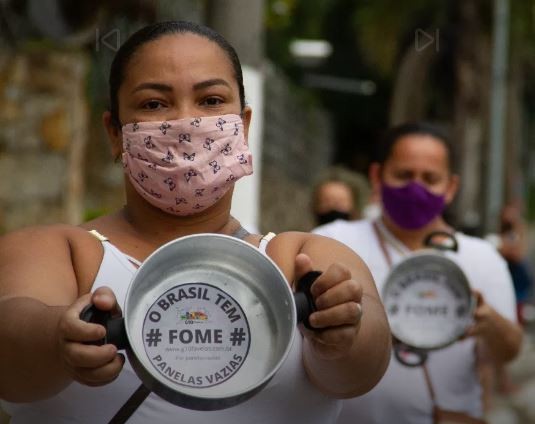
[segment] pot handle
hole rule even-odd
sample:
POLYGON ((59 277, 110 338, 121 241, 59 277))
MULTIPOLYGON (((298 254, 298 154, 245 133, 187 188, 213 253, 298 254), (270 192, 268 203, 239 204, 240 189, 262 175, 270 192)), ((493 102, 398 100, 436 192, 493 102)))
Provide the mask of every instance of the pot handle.
POLYGON ((293 294, 297 312, 297 321, 302 322, 307 329, 314 330, 308 319, 309 315, 317 310, 310 289, 314 281, 321 275, 321 271, 310 271, 299 279, 297 282, 297 291, 293 294))
POLYGON ((97 309, 95 305, 88 303, 80 313, 80 319, 86 322, 99 324, 105 327, 106 331, 104 338, 98 340, 87 342, 85 343, 95 345, 114 344, 119 351, 130 346, 127 338, 125 325, 123 317, 113 318, 112 317, 110 312, 97 309))
POLYGON ((401 342, 394 340, 393 345, 394 355, 397 360, 403 365, 409 367, 415 367, 422 366, 427 360, 428 356, 427 351, 411 347, 401 342))
POLYGON ((457 240, 454 235, 448 232, 444 231, 433 231, 425 237, 423 242, 424 246, 444 251, 449 251, 458 252, 458 244, 457 240), (436 240, 437 238, 442 239, 446 239, 446 242, 437 242, 436 240))

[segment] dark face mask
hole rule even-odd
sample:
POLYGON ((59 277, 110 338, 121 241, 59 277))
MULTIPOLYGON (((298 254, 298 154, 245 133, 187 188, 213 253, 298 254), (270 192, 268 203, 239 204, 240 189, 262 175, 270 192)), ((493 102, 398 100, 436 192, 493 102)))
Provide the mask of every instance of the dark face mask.
POLYGON ((350 215, 349 213, 336 210, 332 210, 328 212, 321 214, 316 214, 316 220, 320 226, 339 219, 345 220, 349 220, 350 219, 350 215))
POLYGON ((412 230, 422 228, 443 212, 445 205, 445 195, 437 195, 431 192, 424 186, 415 182, 411 182, 402 187, 392 187, 383 183, 381 195, 384 208, 391 219, 401 228, 412 230))

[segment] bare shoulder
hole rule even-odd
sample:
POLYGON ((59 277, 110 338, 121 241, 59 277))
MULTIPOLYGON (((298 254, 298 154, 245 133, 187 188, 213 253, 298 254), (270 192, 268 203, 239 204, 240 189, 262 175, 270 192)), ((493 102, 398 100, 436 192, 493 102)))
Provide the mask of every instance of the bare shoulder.
POLYGON ((317 234, 293 231, 290 231, 277 234, 268 245, 268 252, 270 253, 276 254, 280 252, 284 254, 292 253, 297 254, 303 251, 304 248, 310 249, 311 248, 321 250, 326 249, 324 250, 332 249, 345 251, 347 253, 353 254, 358 257, 349 247, 342 243, 329 237, 317 234))
POLYGON ((82 252, 86 251, 88 259, 101 257, 102 253, 97 240, 83 229, 78 227, 67 225, 51 225, 30 227, 8 233, 0 238, 0 297, 7 296, 24 296, 36 298, 47 304, 54 305, 67 304, 77 298, 91 277, 91 259, 86 266, 81 259, 82 252))
POLYGON ((312 240, 324 238, 324 237, 309 233, 294 231, 289 231, 287 232, 278 233, 269 243, 267 247, 267 252, 272 259, 288 257, 294 257, 302 251, 304 245, 312 240))

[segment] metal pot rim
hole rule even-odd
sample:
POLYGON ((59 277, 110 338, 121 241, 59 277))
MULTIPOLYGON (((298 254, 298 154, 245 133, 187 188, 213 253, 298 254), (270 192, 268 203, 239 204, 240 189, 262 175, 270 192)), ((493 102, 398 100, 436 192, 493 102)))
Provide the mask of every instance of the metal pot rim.
POLYGON ((138 376, 147 387, 163 398, 177 405, 191 409, 210 410, 228 408, 244 401, 260 391, 271 379, 280 368, 290 352, 297 330, 297 315, 292 290, 281 270, 270 257, 264 254, 257 248, 248 242, 226 235, 214 233, 200 233, 186 236, 170 241, 157 249, 143 262, 134 275, 126 293, 125 301, 124 320, 127 337, 130 342, 130 349, 128 349, 128 356, 132 365, 138 376), (129 305, 133 303, 139 279, 143 274, 144 270, 151 267, 154 260, 164 254, 177 243, 181 244, 203 238, 210 238, 224 241, 232 245, 239 246, 243 249, 247 249, 257 258, 265 263, 278 281, 283 282, 283 287, 279 283, 277 295, 282 287, 287 299, 279 299, 278 301, 286 300, 291 311, 291 321, 292 325, 291 334, 283 352, 279 356, 277 361, 260 381, 253 382, 250 386, 242 390, 230 391, 224 397, 203 395, 202 391, 192 396, 191 390, 178 390, 157 373, 152 373, 138 357, 144 353, 141 348, 131 341, 135 339, 132 333, 140 330, 132 328, 132 321, 129 311, 129 305))

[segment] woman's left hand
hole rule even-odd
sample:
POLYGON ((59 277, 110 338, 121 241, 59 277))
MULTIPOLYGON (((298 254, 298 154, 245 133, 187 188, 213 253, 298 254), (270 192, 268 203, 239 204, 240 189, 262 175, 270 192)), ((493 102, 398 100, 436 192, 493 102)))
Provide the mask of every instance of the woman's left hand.
POLYGON ((472 290, 472 293, 476 300, 476 308, 474 314, 474 324, 469 327, 465 334, 465 337, 470 337, 479 336, 486 338, 494 337, 496 333, 495 325, 497 312, 486 302, 482 293, 476 290, 472 290))
MULTIPOLYGON (((310 341, 317 355, 323 359, 336 359, 347 354, 351 349, 359 331, 362 315, 362 309, 361 302, 363 289, 361 284, 353 279, 350 270, 341 264, 333 263, 315 280, 311 287, 311 293, 314 299, 317 310, 309 316, 310 325, 316 330, 312 331, 301 326, 301 330, 306 338, 310 341)), ((296 256, 295 263, 295 275, 297 280, 310 271, 314 270, 313 264, 308 255, 301 253, 296 256)))
POLYGON ((489 353, 493 359, 499 363, 505 363, 513 359, 518 355, 521 345, 523 336, 523 332, 520 326, 499 314, 495 309, 486 302, 482 294, 478 290, 473 290, 473 294, 476 298, 476 309, 474 315, 474 323, 466 332, 464 337, 480 337, 485 343, 489 353))

